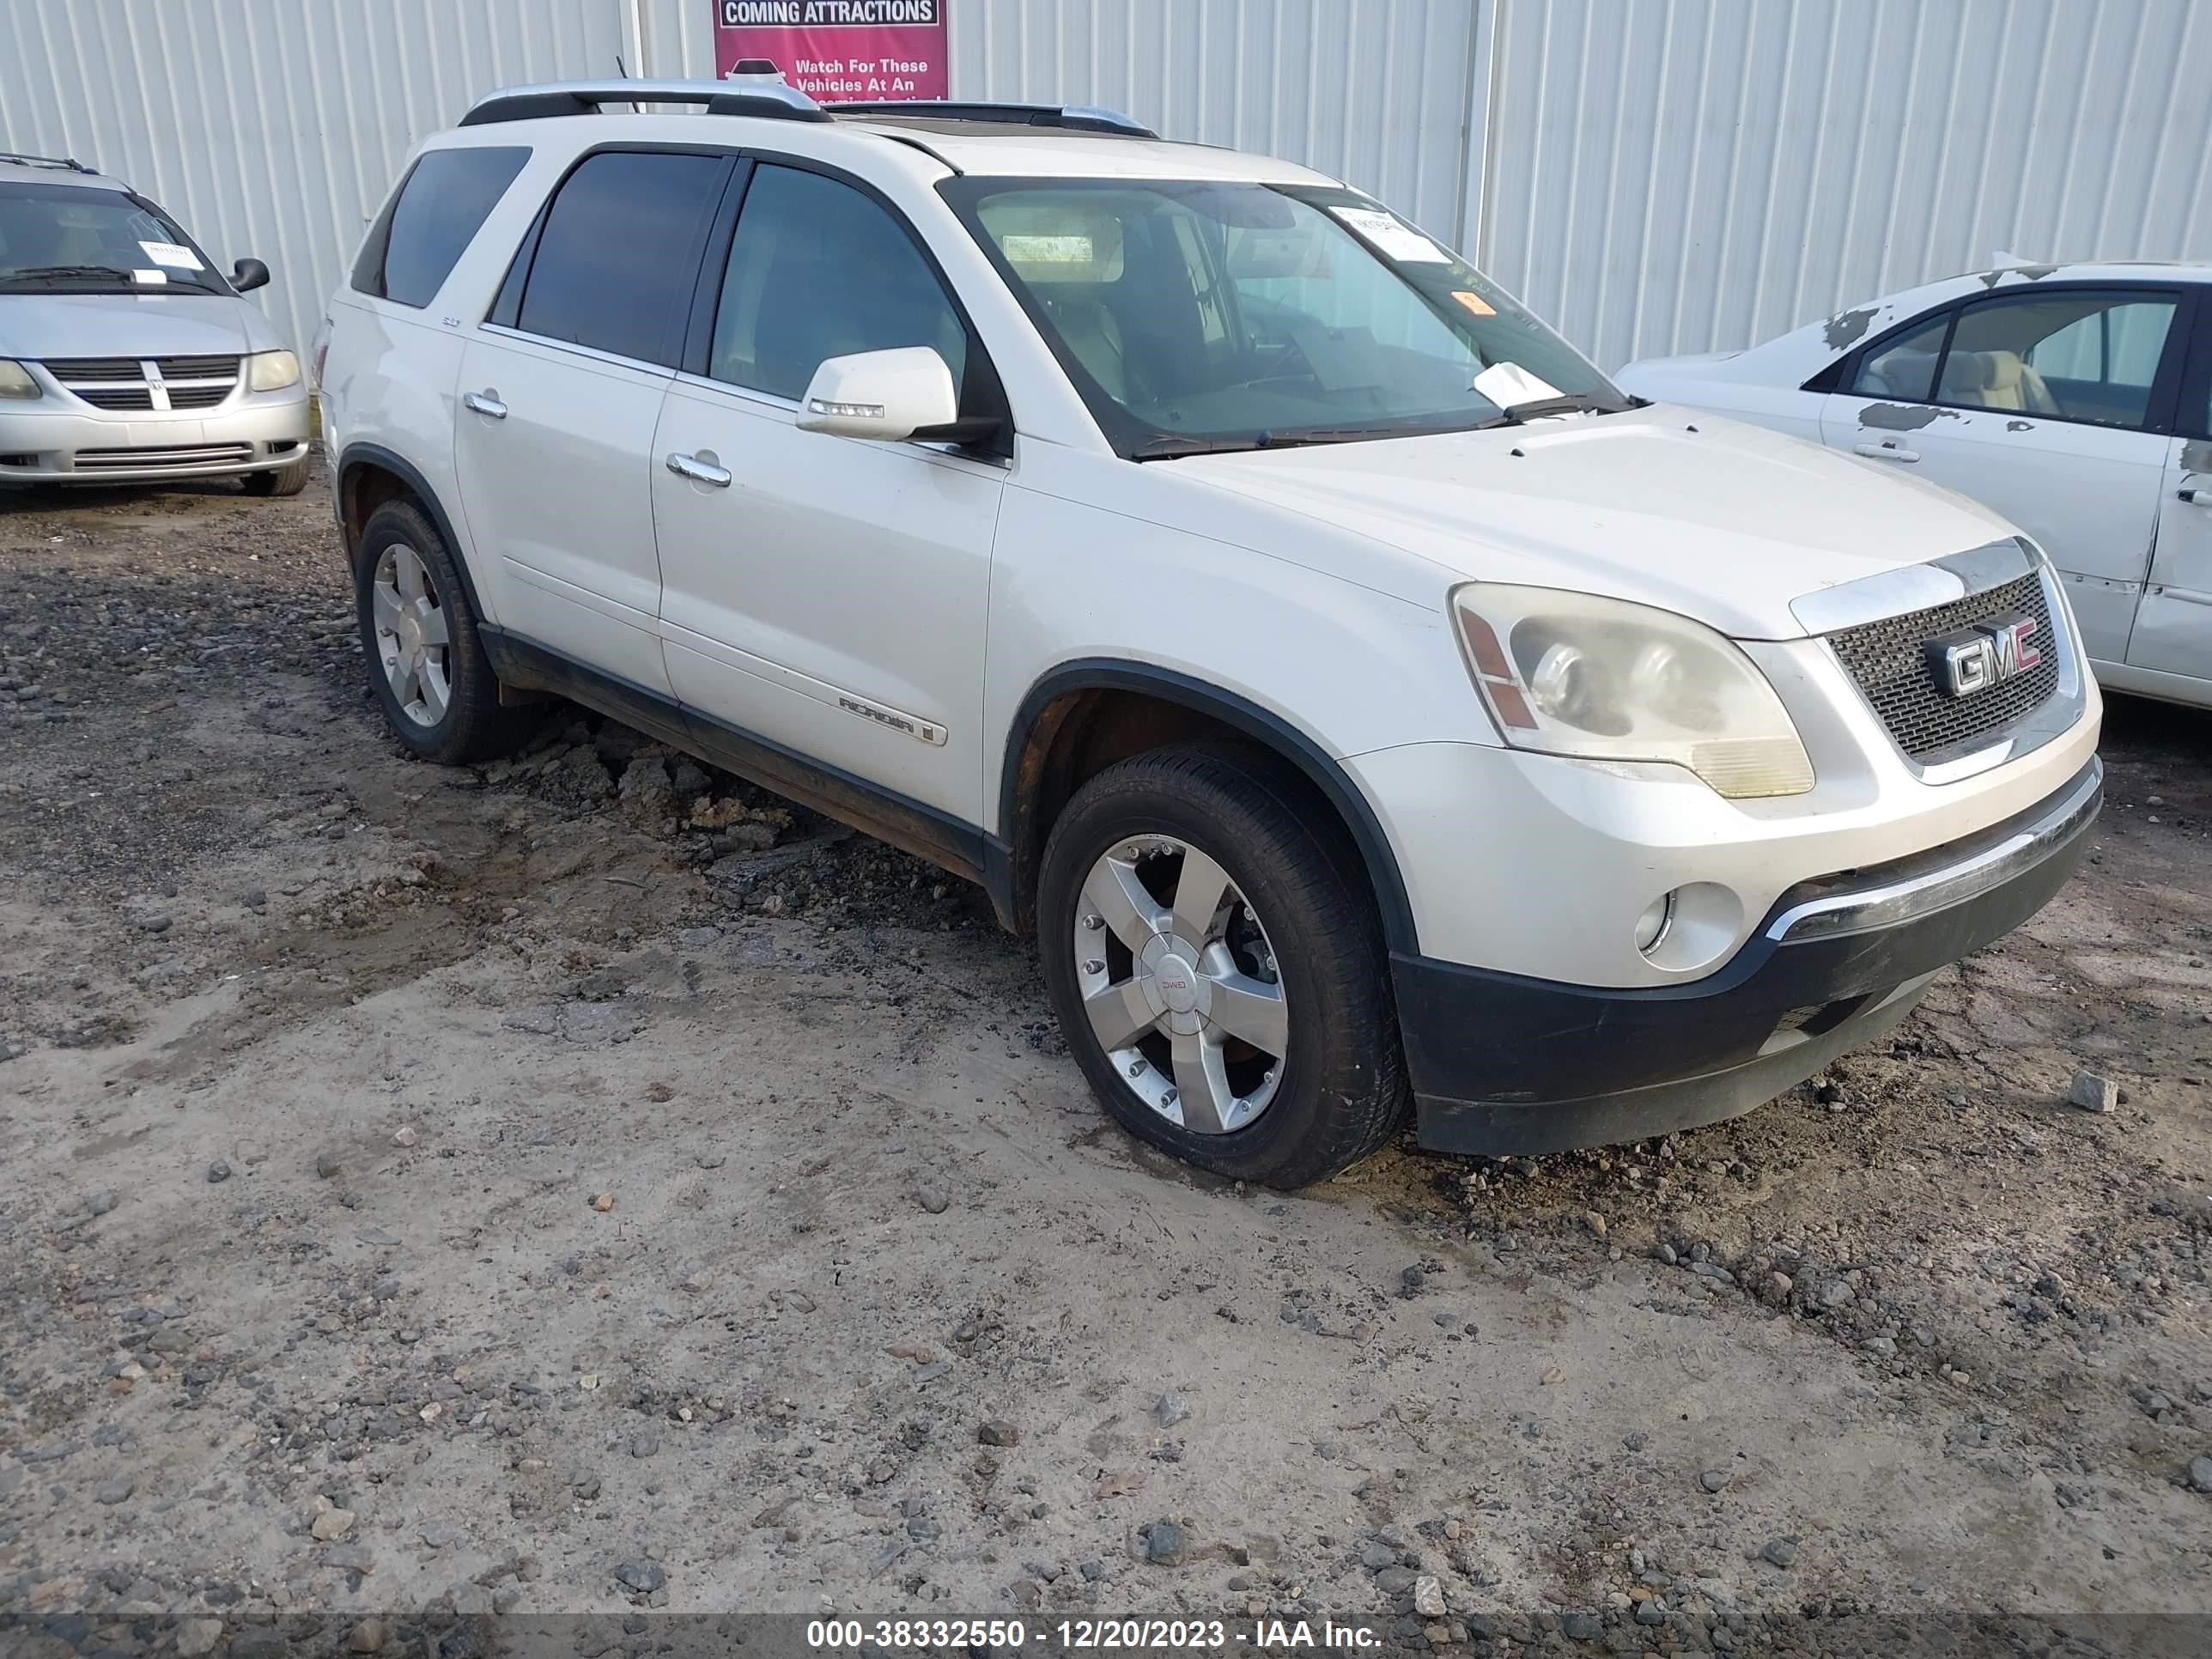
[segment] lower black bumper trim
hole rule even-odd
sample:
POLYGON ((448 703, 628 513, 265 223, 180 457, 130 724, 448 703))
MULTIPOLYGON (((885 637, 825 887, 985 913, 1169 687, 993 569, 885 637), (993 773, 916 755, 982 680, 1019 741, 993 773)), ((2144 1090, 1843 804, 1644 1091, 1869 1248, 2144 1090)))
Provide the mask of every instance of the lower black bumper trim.
MULTIPOLYGON (((2033 835, 2033 856, 2010 858, 2002 879, 1888 925, 1777 939, 1770 932, 1778 915, 1808 896, 1794 889, 1725 968, 1692 983, 1638 990, 1565 985, 1402 954, 1393 958, 1401 1031, 1424 1146, 1496 1155, 1606 1144, 1720 1121, 1753 1109, 1901 1021, 1936 971, 2007 933, 2039 911, 2069 878, 2083 854, 2100 797, 2101 766, 2094 759, 2064 787, 2016 817, 1911 863, 1916 874, 1946 858, 1963 865, 2033 835)), ((1899 872, 1887 868, 1808 885, 1826 896, 1887 890, 1899 872)))
POLYGON ((1538 1154, 1628 1142, 1720 1122, 1753 1110, 1822 1069, 1840 1054, 1873 1041, 1899 1024, 1919 1003, 1929 980, 1923 977, 1898 988, 1886 997, 1865 999, 1857 1011, 1818 1034, 1782 1040, 1771 1051, 1715 1072, 1573 1099, 1518 1103, 1449 1099, 1417 1093, 1418 1139, 1431 1150, 1497 1157, 1538 1154))

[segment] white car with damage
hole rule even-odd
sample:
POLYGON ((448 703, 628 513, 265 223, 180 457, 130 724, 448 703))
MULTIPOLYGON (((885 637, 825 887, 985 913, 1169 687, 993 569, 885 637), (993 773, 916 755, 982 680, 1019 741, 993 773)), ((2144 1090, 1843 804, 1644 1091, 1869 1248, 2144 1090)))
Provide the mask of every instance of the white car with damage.
POLYGON ((1975 497, 2027 531, 2062 574, 2094 673, 2106 686, 2180 702, 2212 707, 2212 265, 2002 263, 1987 270, 1933 283, 1829 317, 1750 349, 1632 362, 1616 377, 1626 390, 1754 422, 1975 497))
POLYGON ((817 106, 782 85, 616 82, 498 94, 420 149, 331 304, 316 356, 331 471, 372 684, 397 737, 425 759, 467 763, 516 742, 532 696, 569 696, 981 883, 1006 927, 1036 938, 1042 984, 1085 1077, 1133 1133, 1216 1173, 1289 1187, 1328 1176, 1413 1121, 1429 1146, 1498 1154, 1650 1136, 1747 1110, 1901 1021, 1936 972, 2032 915, 2073 869, 2100 800, 2098 696, 2045 552, 1996 514, 1756 427, 1636 402, 1479 273, 1376 201, 1303 167, 1158 137, 1105 112, 999 105, 817 106), (629 113, 641 97, 702 113, 629 113))

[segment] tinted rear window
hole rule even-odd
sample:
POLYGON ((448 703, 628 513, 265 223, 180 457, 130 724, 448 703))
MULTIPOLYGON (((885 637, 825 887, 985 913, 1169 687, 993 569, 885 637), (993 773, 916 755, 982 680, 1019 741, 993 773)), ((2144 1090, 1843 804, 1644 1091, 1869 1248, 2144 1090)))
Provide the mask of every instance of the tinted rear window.
POLYGON ((524 332, 654 363, 674 364, 706 231, 718 204, 730 162, 723 155, 611 151, 590 155, 569 175, 550 206, 525 284, 516 325, 524 332))
POLYGON ((362 250, 352 278, 355 289, 418 308, 428 305, 464 251, 530 156, 527 147, 435 149, 421 156, 362 250))

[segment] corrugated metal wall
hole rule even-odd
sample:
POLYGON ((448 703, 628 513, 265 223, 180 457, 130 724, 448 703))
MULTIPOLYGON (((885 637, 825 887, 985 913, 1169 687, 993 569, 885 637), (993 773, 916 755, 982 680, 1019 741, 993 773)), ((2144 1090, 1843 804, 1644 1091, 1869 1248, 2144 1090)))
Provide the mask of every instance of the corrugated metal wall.
POLYGON ((1087 82, 1084 100, 1127 111, 1165 135, 1287 156, 1359 185, 1446 235, 1464 235, 1467 98, 1478 9, 1463 0, 1276 0, 1275 3, 1194 6, 1171 0, 1025 0, 977 9, 964 27, 953 13, 951 80, 957 95, 1026 100, 1060 100, 1069 85, 1087 82))
MULTIPOLYGON (((1601 362, 1745 343, 1882 291, 1982 263, 1999 246, 2032 257, 2212 258, 2212 107, 2200 70, 2212 57, 2212 6, 2187 0, 950 0, 952 94, 1121 106, 1170 136, 1258 149, 1309 163, 1372 191, 1471 253, 1601 362)), ((172 6, 128 0, 0 0, 0 147, 76 153, 128 178, 179 214, 222 260, 252 252, 277 272, 262 302, 302 339, 406 149, 494 85, 612 72, 617 57, 656 76, 712 73, 711 0, 244 0, 172 6)))
POLYGON ((227 0, 227 3, 140 3, 138 0, 0 0, 0 149, 75 156, 121 177, 169 210, 225 268, 244 254, 264 258, 274 273, 270 287, 251 296, 303 343, 408 148, 421 136, 451 124, 484 87, 611 70, 624 34, 617 0, 227 0))
MULTIPOLYGON (((1447 236, 1468 233, 1467 133, 1474 57, 1487 46, 1488 0, 947 0, 951 95, 961 98, 1094 104, 1125 111, 1168 136, 1283 155, 1357 183, 1447 236)), ((653 74, 712 75, 711 0, 644 0, 645 34, 653 74)))
POLYGON ((2212 107, 2203 76, 2212 59, 2212 5, 2168 0, 1502 0, 1479 262, 1608 368, 1641 356, 1747 344, 1861 299, 1985 264, 1999 248, 2036 259, 2212 258, 2212 107))

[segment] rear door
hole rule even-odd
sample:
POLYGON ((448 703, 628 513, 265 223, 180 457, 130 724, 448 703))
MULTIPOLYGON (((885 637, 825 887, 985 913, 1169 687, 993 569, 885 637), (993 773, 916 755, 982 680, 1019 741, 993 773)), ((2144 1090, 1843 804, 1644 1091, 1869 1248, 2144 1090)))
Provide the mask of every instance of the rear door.
POLYGON ((661 582, 652 518, 653 440, 682 343, 703 245, 734 163, 728 155, 684 150, 613 149, 587 154, 558 186, 520 250, 489 319, 472 334, 462 363, 455 428, 456 466, 471 532, 478 551, 501 562, 503 626, 602 674, 665 698, 671 690, 658 634, 661 582))
POLYGON ((2092 659, 2123 661, 2155 532, 2180 356, 2177 290, 2124 287, 2047 289, 2028 284, 1946 307, 1871 343, 1846 369, 1846 390, 1829 396, 1821 414, 1825 443, 1961 491, 2012 520, 2045 548, 2063 575, 2092 659))
POLYGON ((868 441, 799 429, 799 399, 823 359, 892 347, 930 346, 947 362, 967 414, 1000 410, 995 374, 918 234, 893 205, 857 180, 787 159, 760 156, 746 187, 697 358, 678 380, 661 416, 652 484, 665 586, 661 614, 671 682, 687 709, 744 741, 793 752, 916 807, 951 835, 981 822, 983 652, 992 544, 1006 470, 1001 460, 938 443, 868 441))
POLYGON ((2180 678, 2177 684, 2152 683, 2138 688, 2212 702, 2212 288, 2196 294, 2194 338, 2160 495, 2157 544, 2125 659, 2130 667, 2180 678))

